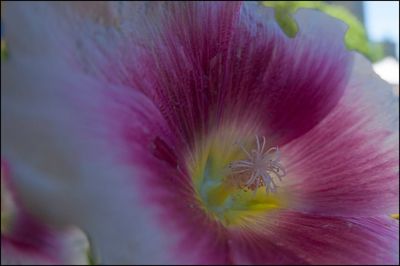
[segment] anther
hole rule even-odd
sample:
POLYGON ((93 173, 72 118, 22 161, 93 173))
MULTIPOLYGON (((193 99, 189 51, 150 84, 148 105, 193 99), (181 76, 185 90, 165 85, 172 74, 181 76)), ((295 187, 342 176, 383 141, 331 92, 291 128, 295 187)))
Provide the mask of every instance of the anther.
POLYGON ((280 163, 280 152, 278 147, 272 147, 267 150, 265 149, 266 143, 265 137, 260 138, 256 135, 256 149, 252 149, 249 153, 241 143, 237 143, 247 157, 245 160, 241 160, 230 162, 228 166, 232 172, 232 176, 238 176, 241 182, 240 187, 248 188, 256 192, 259 187, 265 186, 267 193, 276 192, 278 187, 276 183, 276 179, 282 182, 282 177, 286 176, 286 171, 280 163), (244 175, 246 179, 242 179, 244 175))

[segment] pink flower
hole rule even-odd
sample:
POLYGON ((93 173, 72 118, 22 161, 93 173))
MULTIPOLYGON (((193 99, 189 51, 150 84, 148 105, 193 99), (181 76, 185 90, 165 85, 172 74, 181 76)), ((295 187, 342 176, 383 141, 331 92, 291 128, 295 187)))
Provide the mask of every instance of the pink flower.
POLYGON ((47 225, 32 215, 22 206, 9 174, 10 170, 7 163, 2 160, 1 163, 1 265, 37 265, 88 264, 88 242, 83 233, 75 228, 70 228, 61 230, 53 226, 47 225))
POLYGON ((13 177, 24 201, 29 203, 30 209, 47 221, 79 226, 91 238, 94 251, 102 263, 311 264, 398 264, 398 222, 388 216, 398 212, 398 102, 387 85, 374 74, 370 65, 362 56, 346 50, 343 41, 345 28, 342 23, 316 11, 300 10, 295 16, 300 31, 294 39, 287 38, 277 25, 270 10, 250 3, 224 2, 192 3, 113 3, 60 5, 11 3, 5 7, 4 17, 6 36, 9 46, 9 60, 2 64, 2 153, 10 162, 13 177))

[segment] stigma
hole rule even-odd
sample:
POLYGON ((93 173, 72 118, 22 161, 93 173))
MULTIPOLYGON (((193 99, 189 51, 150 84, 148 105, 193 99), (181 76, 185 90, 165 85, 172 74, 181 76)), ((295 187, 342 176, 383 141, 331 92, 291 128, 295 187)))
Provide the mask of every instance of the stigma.
POLYGON ((256 193, 257 189, 264 186, 267 193, 275 193, 278 187, 277 182, 282 182, 282 178, 287 174, 284 168, 280 163, 280 151, 277 146, 266 149, 266 142, 265 137, 259 138, 261 137, 256 136, 256 148, 249 151, 240 143, 238 144, 247 157, 245 160, 231 161, 228 166, 231 172, 230 176, 235 182, 238 185, 242 188, 252 190, 256 193))

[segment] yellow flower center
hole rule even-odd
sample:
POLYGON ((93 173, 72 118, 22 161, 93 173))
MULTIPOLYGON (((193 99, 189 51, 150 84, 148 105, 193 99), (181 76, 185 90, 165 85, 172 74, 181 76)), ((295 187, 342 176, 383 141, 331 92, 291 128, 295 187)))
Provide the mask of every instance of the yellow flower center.
POLYGON ((278 147, 269 147, 264 137, 239 134, 234 130, 228 130, 213 135, 200 143, 195 150, 195 155, 189 165, 197 195, 207 213, 211 216, 227 226, 239 226, 257 221, 257 218, 277 209, 283 208, 286 204, 285 192, 278 186, 285 174, 283 167, 280 162, 280 153, 278 147))

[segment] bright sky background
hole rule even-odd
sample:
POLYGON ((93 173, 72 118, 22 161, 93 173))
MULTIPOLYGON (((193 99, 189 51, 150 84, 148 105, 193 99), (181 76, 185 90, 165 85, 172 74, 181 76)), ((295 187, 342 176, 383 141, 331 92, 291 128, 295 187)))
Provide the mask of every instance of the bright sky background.
POLYGON ((376 41, 381 41, 385 39, 389 39, 395 42, 397 46, 397 55, 399 55, 399 1, 364 1, 364 7, 366 28, 369 36, 371 40, 376 41))

